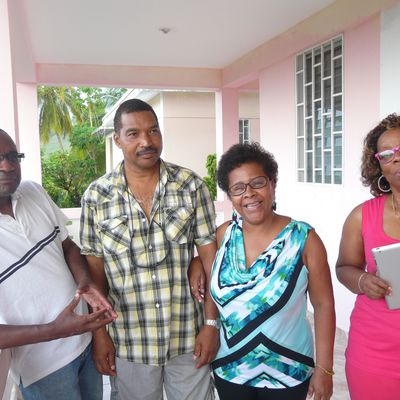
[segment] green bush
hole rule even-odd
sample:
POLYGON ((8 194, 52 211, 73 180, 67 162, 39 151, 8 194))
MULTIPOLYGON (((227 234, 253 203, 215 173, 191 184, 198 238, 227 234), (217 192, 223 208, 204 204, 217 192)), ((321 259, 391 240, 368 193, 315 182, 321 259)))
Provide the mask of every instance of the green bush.
POLYGON ((208 175, 203 178, 210 192, 211 196, 214 201, 216 200, 217 193, 216 176, 216 155, 214 152, 213 154, 209 154, 207 157, 206 163, 206 167, 208 174, 208 175))
POLYGON ((68 151, 59 151, 46 155, 42 154, 42 180, 43 186, 57 205, 63 208, 80 207, 80 200, 85 190, 92 181, 105 173, 105 146, 103 137, 91 134, 92 128, 83 126, 74 126, 70 140, 71 146, 68 151))

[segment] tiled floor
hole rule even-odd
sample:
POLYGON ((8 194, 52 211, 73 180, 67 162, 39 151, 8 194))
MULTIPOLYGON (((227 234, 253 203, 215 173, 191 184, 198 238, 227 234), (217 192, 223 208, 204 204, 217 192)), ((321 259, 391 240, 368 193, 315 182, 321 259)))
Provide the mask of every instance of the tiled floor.
POLYGON ((345 375, 345 359, 344 354, 347 344, 347 333, 337 328, 336 333, 335 341, 334 360, 334 365, 335 375, 333 380, 334 386, 334 390, 332 400, 350 400, 345 375))
MULTIPOLYGON (((335 343, 334 364, 335 375, 334 378, 334 392, 331 400, 350 400, 348 392, 347 385, 345 377, 345 364, 344 353, 347 343, 347 333, 337 328, 336 333, 335 343)), ((104 380, 104 400, 109 400, 110 396, 110 387, 109 382, 106 377, 104 380)), ((215 397, 218 399, 218 396, 215 397)))

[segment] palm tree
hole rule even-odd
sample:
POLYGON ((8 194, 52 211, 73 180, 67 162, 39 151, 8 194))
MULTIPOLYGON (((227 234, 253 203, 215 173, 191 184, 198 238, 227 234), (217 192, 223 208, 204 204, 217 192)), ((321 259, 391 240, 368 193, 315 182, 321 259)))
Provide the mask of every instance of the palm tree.
POLYGON ((61 149, 65 151, 61 139, 71 134, 73 125, 72 118, 74 118, 78 124, 82 121, 82 111, 75 99, 74 93, 75 89, 70 87, 58 87, 42 86, 38 88, 39 116, 39 126, 41 143, 48 143, 52 133, 56 135, 61 149))
POLYGON ((101 125, 103 117, 108 109, 114 105, 117 100, 125 93, 126 89, 122 88, 108 88, 86 87, 76 88, 74 95, 77 102, 81 104, 83 111, 82 117, 85 121, 85 125, 95 128, 101 125))
POLYGON ((94 128, 101 124, 101 120, 107 109, 115 103, 122 95, 127 90, 123 88, 102 88, 80 87, 62 87, 40 86, 38 90, 39 116, 39 124, 41 143, 48 143, 50 138, 51 134, 55 134, 58 140, 60 148, 64 151, 64 147, 61 139, 70 136, 74 125, 85 125, 94 128))

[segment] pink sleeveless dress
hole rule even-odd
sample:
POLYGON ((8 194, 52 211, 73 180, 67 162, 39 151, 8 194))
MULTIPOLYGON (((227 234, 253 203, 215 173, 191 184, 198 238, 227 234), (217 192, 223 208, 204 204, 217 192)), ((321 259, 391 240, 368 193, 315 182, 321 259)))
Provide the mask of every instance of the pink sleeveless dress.
MULTIPOLYGON (((360 293, 357 297, 350 321, 350 327, 348 345, 346 351, 346 371, 352 399, 375 400, 373 392, 373 386, 380 385, 376 388, 380 394, 379 399, 400 399, 400 310, 389 310, 384 299, 374 300, 369 299, 366 295, 360 293), (386 378, 393 384, 381 387, 386 378), (364 390, 364 394, 358 393, 358 388, 362 386, 364 390), (394 382, 393 390, 397 393, 389 393, 394 382), (355 380, 360 380, 360 386, 355 380)), ((376 267, 372 253, 371 248, 400 242, 399 240, 389 237, 383 230, 383 213, 386 196, 382 196, 367 201, 363 204, 362 213, 362 233, 366 263, 366 271, 375 273, 376 267)), ((400 258, 399 260, 399 274, 400 272, 400 258)))

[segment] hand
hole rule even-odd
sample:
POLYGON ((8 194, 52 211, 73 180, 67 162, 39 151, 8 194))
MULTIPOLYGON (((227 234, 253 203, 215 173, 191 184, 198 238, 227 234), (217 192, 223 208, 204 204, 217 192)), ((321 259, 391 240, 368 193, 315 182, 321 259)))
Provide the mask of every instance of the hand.
POLYGON ((313 375, 311 378, 307 397, 312 398, 310 397, 314 396, 314 400, 328 400, 331 398, 333 391, 333 387, 332 376, 327 374, 319 368, 315 368, 313 375))
POLYGON ((194 257, 189 266, 188 272, 188 276, 190 284, 191 293, 200 303, 204 301, 205 286, 205 282, 206 278, 205 273, 203 266, 199 257, 194 257))
POLYGON ((113 342, 108 334, 105 329, 100 329, 93 334, 93 358, 96 368, 100 374, 112 376, 116 376, 115 357, 115 348, 113 342))
POLYGON ((204 325, 201 330, 197 336, 196 339, 194 354, 194 358, 197 362, 195 368, 199 368, 203 366, 212 362, 219 348, 219 330, 211 326, 204 325))
POLYGON ((114 317, 108 316, 109 310, 105 308, 99 310, 91 314, 78 315, 74 311, 80 300, 80 296, 78 292, 70 303, 57 317, 54 321, 49 324, 54 328, 54 332, 57 337, 66 337, 81 334, 85 332, 96 330, 113 321, 114 317))
POLYGON ((391 294, 392 290, 387 281, 382 279, 374 273, 368 273, 366 271, 359 281, 359 287, 362 291, 368 298, 373 299, 380 299, 387 295, 391 294))
POLYGON ((101 309, 107 309, 108 316, 114 319, 118 318, 117 317, 117 313, 113 309, 109 302, 101 293, 97 288, 93 282, 89 281, 85 281, 78 286, 77 293, 82 296, 92 309, 95 312, 101 309))

